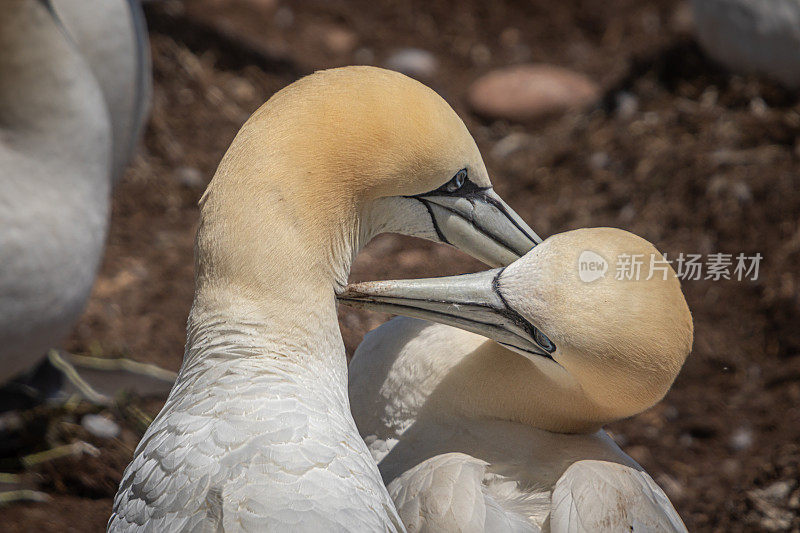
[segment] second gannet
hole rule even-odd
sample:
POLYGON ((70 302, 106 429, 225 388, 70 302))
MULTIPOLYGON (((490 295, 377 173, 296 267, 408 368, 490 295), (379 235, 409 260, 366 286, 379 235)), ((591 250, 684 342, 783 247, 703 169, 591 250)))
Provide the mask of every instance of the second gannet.
POLYGON ((0 384, 35 366, 70 331, 88 299, 102 253, 108 223, 111 183, 111 126, 103 95, 87 63, 49 10, 39 0, 8 0, 3 3, 0 18, 0 196, 0 384))
POLYGON ((379 232, 396 232, 447 242, 492 264, 504 264, 526 253, 539 239, 493 191, 479 151, 462 121, 437 93, 404 75, 371 67, 350 67, 317 72, 279 91, 246 122, 230 146, 201 201, 201 219, 196 241, 195 296, 190 314, 184 362, 166 404, 142 438, 123 477, 108 526, 111 531, 391 531, 404 530, 376 466, 356 428, 349 410, 345 351, 338 325, 335 294, 345 287, 350 265, 361 246, 379 232))
POLYGON ((353 285, 339 297, 343 303, 440 322, 436 324, 405 318, 394 319, 368 334, 351 362, 349 391, 354 418, 377 462, 400 515, 409 531, 589 531, 685 531, 684 525, 663 491, 601 428, 604 424, 637 414, 658 402, 671 386, 691 348, 693 332, 691 316, 675 274, 650 243, 623 230, 602 228, 571 231, 550 237, 509 267, 475 274, 423 280, 370 282, 353 285), (638 278, 624 270, 624 257, 657 266, 652 272, 643 267, 638 278))
POLYGON ((48 375, 47 351, 58 345, 73 327, 87 302, 104 248, 113 183, 120 178, 132 154, 146 118, 150 88, 149 52, 146 29, 138 0, 11 0, 4 2, 0 24, 0 184, 0 331, 0 386, 8 385, 1 410, 17 405, 11 398, 37 401, 59 395, 64 390, 51 379, 38 379, 48 375))

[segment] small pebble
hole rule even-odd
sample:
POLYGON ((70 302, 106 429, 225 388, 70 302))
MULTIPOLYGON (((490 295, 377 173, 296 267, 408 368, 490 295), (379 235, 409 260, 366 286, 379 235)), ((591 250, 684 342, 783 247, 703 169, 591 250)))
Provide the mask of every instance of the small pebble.
POLYGON ((753 432, 749 428, 741 427, 734 431, 730 438, 730 445, 733 450, 738 451, 742 451, 751 447, 754 441, 753 432))
POLYGON ((100 415, 94 414, 85 414, 81 420, 81 424, 85 430, 94 436, 106 439, 116 438, 120 433, 120 426, 113 421, 100 415))
POLYGON ((354 52, 353 57, 354 64, 359 65, 373 65, 375 62, 375 55, 371 48, 361 47, 354 52))
POLYGON ((273 17, 273 21, 276 26, 281 29, 285 29, 291 27, 294 21, 294 14, 290 7, 283 6, 278 9, 273 17))
POLYGON ((605 152, 600 151, 592 154, 589 159, 589 165, 592 169, 597 170, 602 170, 607 168, 609 164, 610 160, 609 155, 605 152))
POLYGON ((491 150, 492 157, 499 160, 505 159, 512 154, 529 146, 532 140, 530 135, 520 132, 513 132, 498 141, 491 150))
POLYGON ((470 52, 470 56, 472 61, 474 65, 480 66, 488 64, 491 60, 492 55, 490 49, 486 46, 482 44, 476 44, 471 48, 470 52))
POLYGON ((762 117, 766 115, 768 111, 768 106, 764 100, 760 97, 756 97, 750 101, 749 106, 750 112, 754 115, 758 117, 762 117))
POLYGON ((341 27, 336 26, 327 29, 322 36, 323 41, 328 51, 335 55, 346 55, 351 53, 355 48, 358 42, 356 34, 351 31, 341 27))
POLYGON ((630 222, 635 218, 636 214, 636 209, 633 204, 629 203, 620 209, 619 215, 619 219, 623 222, 630 222))
POLYGON ((624 91, 616 94, 616 117, 622 120, 630 120, 637 114, 639 107, 639 103, 638 99, 634 94, 624 91))
POLYGON ((177 169, 175 173, 176 178, 182 186, 192 189, 197 189, 203 187, 203 181, 201 173, 197 168, 186 166, 184 166, 177 169))
POLYGON ((438 62, 433 54, 425 50, 414 48, 405 48, 394 51, 386 60, 385 63, 386 68, 400 72, 414 78, 425 79, 431 79, 435 75, 438 68, 438 62))
POLYGON ((777 481, 762 489, 757 489, 751 492, 756 493, 759 497, 778 502, 786 500, 794 487, 797 481, 784 480, 782 481, 777 481))

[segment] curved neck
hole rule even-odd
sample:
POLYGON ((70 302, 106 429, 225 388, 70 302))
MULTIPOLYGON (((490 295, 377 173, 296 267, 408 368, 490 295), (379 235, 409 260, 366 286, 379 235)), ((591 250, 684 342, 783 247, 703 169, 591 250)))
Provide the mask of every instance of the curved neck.
POLYGON ((53 158, 62 166, 71 162, 81 163, 93 153, 101 152, 104 145, 110 150, 110 125, 103 98, 95 79, 47 8, 38 0, 6 0, 3 5, 3 12, 0 18, 0 130, 4 133, 1 144, 7 144, 16 151, 25 152, 35 151, 38 160, 53 158))
POLYGON ((273 159, 271 168, 251 158, 240 157, 244 150, 235 140, 222 162, 202 201, 201 223, 197 233, 195 295, 190 323, 206 316, 226 316, 229 321, 245 320, 255 325, 253 341, 268 344, 269 351, 302 361, 323 360, 344 370, 343 385, 346 385, 346 358, 338 322, 335 293, 346 281, 352 261, 361 244, 356 216, 347 214, 343 208, 327 210, 325 221, 309 220, 304 214, 317 211, 302 208, 293 196, 277 185, 254 193, 248 182, 254 172, 278 172, 273 159))
POLYGON ((453 366, 430 396, 432 404, 467 417, 484 417, 517 422, 548 431, 567 433, 589 433, 595 431, 614 418, 589 398, 576 379, 563 368, 550 361, 543 360, 541 364, 537 364, 514 352, 487 340, 453 366))

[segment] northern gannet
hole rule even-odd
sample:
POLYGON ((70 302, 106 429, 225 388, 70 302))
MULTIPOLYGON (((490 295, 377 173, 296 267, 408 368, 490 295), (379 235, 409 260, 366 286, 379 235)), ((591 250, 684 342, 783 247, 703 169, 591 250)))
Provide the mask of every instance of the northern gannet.
POLYGON ((396 232, 450 243, 491 264, 504 264, 527 252, 539 239, 493 191, 477 147, 461 119, 434 91, 401 74, 372 67, 348 67, 318 72, 281 89, 245 123, 228 150, 201 200, 201 219, 196 241, 195 297, 189 317, 186 350, 177 381, 165 405, 139 443, 115 499, 108 530, 186 531, 203 530, 379 531, 403 529, 376 466, 354 424, 348 403, 346 357, 337 319, 335 294, 345 287, 351 262, 362 245, 379 232, 396 232))
POLYGON ((351 361, 349 391, 354 419, 376 460, 403 521, 410 531, 588 531, 685 531, 685 527, 664 493, 633 459, 623 452, 600 426, 641 412, 658 402, 668 390, 691 349, 693 331, 690 313, 673 270, 656 261, 655 275, 648 280, 649 258, 662 259, 652 244, 621 229, 600 228, 576 230, 552 236, 510 266, 481 273, 424 280, 370 282, 352 285, 339 297, 344 303, 443 323, 438 324, 397 317, 368 334, 351 361), (625 253, 645 263, 638 280, 616 279, 625 253))
POLYGON ((38 0, 6 0, 3 5, 0 21, 0 194, 0 384, 34 366, 67 334, 82 311, 90 292, 101 255, 108 222, 111 182, 111 125, 103 94, 90 68, 45 3, 38 0))

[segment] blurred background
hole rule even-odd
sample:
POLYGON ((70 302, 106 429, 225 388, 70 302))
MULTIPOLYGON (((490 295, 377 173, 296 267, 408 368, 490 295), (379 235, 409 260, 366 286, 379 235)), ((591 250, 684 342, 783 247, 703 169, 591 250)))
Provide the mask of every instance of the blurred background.
MULTIPOLYGON (((542 236, 586 226, 616 226, 644 236, 667 255, 725 253, 763 256, 757 281, 683 281, 683 287, 695 320, 695 348, 666 400, 643 414, 609 427, 616 440, 664 489, 691 531, 800 531, 800 225, 800 95, 785 64, 772 71, 752 65, 758 58, 727 58, 715 50, 714 37, 698 37, 702 10, 677 0, 444 1, 401 0, 168 0, 144 3, 152 57, 153 88, 151 113, 139 149, 114 193, 109 234, 101 268, 85 313, 61 348, 75 354, 129 358, 177 371, 182 359, 187 316, 193 292, 193 240, 198 218, 197 202, 231 140, 247 117, 277 90, 313 70, 351 64, 371 64, 401 70, 433 87, 460 113, 480 146, 497 192, 542 236)), ((98 531, 104 529, 118 483, 142 431, 142 422, 159 411, 160 401, 131 399, 127 408, 99 411, 117 428, 104 434, 80 422, 89 408, 37 408, 18 415, 35 427, 49 444, 25 452, 77 441, 89 443, 93 451, 35 463, 7 453, 2 464, 30 487, 49 496, 47 502, 22 502, 0 508, 3 531, 98 531)), ((442 275, 485 268, 451 248, 386 234, 370 243, 355 262, 351 280, 442 275)), ((340 317, 348 354, 386 317, 341 307, 340 317)), ((716 2, 714 27, 722 33, 725 2, 716 2)), ((734 54, 734 44, 716 47, 734 54)))

